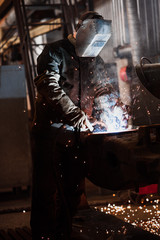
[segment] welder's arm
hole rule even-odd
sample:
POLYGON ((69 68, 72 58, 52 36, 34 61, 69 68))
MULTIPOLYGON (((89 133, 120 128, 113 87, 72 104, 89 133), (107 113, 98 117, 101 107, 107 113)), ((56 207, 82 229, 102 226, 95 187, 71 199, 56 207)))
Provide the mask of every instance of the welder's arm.
POLYGON ((59 83, 59 74, 53 71, 51 72, 47 71, 40 75, 35 79, 35 83, 37 87, 38 92, 43 96, 48 103, 62 115, 63 120, 68 124, 72 126, 80 128, 85 131, 85 130, 89 129, 91 131, 93 130, 91 125, 87 118, 87 117, 84 112, 77 107, 71 100, 68 96, 60 86, 59 83))

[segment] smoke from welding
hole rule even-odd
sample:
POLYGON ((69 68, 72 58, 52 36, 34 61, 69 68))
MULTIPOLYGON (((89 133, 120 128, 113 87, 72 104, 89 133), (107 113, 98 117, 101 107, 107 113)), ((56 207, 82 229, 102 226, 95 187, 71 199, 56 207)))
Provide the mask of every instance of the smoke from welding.
POLYGON ((97 120, 97 122, 94 126, 94 131, 92 132, 103 132, 105 131, 110 132, 114 132, 126 130, 128 127, 128 123, 129 115, 127 112, 125 105, 124 105, 120 102, 118 97, 113 93, 109 94, 108 94, 100 96, 95 100, 94 112, 94 116, 97 120))

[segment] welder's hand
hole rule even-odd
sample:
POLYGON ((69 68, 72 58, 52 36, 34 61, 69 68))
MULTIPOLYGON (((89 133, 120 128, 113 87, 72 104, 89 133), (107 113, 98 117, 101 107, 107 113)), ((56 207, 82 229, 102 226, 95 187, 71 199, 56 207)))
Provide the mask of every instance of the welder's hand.
POLYGON ((83 132, 83 128, 85 127, 84 131, 90 130, 88 131, 92 132, 93 130, 93 129, 92 125, 88 119, 87 116, 84 124, 82 128, 81 128, 83 132))
POLYGON ((88 131, 92 132, 93 130, 93 129, 92 125, 88 119, 86 114, 82 111, 80 111, 79 114, 76 115, 80 117, 77 117, 76 122, 74 125, 74 127, 76 127, 81 131, 88 131))

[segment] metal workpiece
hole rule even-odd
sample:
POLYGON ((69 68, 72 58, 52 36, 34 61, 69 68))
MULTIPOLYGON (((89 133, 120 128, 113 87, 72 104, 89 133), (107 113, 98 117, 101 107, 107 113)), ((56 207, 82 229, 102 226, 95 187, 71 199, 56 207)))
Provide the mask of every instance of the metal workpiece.
POLYGON ((145 145, 149 146, 153 142, 160 142, 160 124, 152 124, 154 125, 141 126, 139 127, 138 134, 138 144, 141 145, 145 145))
POLYGON ((114 133, 84 134, 81 135, 82 143, 82 158, 86 162, 88 170, 88 179, 98 186, 112 190, 133 189, 154 183, 158 183, 159 179, 160 171, 160 143, 159 139, 157 135, 159 136, 159 125, 157 125, 152 128, 146 126, 140 129, 121 132, 114 133), (145 134, 141 134, 144 130, 145 134), (156 131, 150 131, 154 129, 156 131))
POLYGON ((144 57, 143 58, 142 57, 139 65, 138 63, 135 67, 136 72, 139 79, 145 88, 154 96, 159 99, 160 99, 160 63, 151 63, 150 60, 144 57), (147 63, 144 64, 143 60, 147 60, 147 63))
POLYGON ((142 126, 137 129, 128 130, 119 132, 104 132, 100 133, 80 132, 70 131, 62 127, 60 129, 52 128, 53 132, 57 134, 56 140, 59 146, 60 145, 73 155, 73 150, 76 152, 75 161, 79 160, 83 164, 86 176, 91 182, 100 187, 112 190, 138 189, 139 187, 151 184, 158 183, 160 174, 160 133, 159 135, 160 125, 156 125, 149 126, 142 126), (75 151, 75 146, 78 149, 75 151))

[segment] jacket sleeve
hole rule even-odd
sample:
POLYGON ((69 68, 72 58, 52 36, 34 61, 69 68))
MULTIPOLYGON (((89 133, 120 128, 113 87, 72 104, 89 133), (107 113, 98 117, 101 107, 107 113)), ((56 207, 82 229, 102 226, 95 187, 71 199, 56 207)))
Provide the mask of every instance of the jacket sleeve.
POLYGON ((50 104, 53 109, 59 112, 62 116, 63 121, 68 124, 73 126, 76 127, 76 126, 81 127, 86 118, 86 117, 85 113, 78 108, 71 100, 61 87, 59 84, 60 74, 60 66, 62 62, 62 58, 58 52, 50 53, 49 49, 45 49, 38 59, 38 67, 39 65, 38 71, 40 72, 44 69, 44 72, 37 76, 34 81, 37 88, 38 93, 44 97, 46 101, 50 104))

